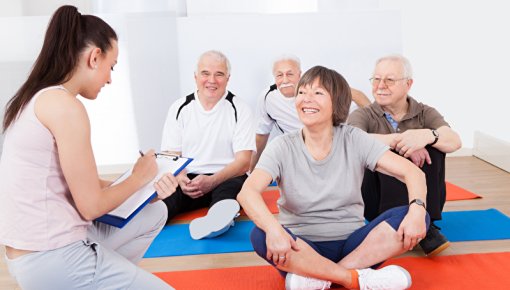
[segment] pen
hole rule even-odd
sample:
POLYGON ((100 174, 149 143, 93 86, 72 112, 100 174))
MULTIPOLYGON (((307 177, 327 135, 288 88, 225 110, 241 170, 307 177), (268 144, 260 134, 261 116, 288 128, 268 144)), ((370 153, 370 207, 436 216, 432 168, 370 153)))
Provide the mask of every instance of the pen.
POLYGON ((139 150, 139 153, 141 157, 144 157, 144 152, 143 154, 142 150, 139 150))

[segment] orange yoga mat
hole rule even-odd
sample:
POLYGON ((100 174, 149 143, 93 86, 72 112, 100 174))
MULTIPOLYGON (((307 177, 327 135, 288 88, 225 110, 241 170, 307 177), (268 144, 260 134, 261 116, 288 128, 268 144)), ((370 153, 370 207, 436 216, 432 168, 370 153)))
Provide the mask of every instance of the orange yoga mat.
MULTIPOLYGON (((397 258, 387 261, 384 265, 393 264, 402 266, 408 270, 412 277, 413 283, 410 289, 420 290, 441 289, 455 290, 484 289, 509 289, 510 283, 510 252, 503 253, 475 254, 434 257, 436 258, 414 257, 397 258)), ((279 290, 284 289, 284 280, 272 266, 254 266, 250 267, 227 268, 157 273, 155 274, 178 290, 186 290, 205 289, 212 290, 257 290, 261 289, 268 290, 279 290)))
POLYGON ((170 272, 154 273, 159 277, 176 289, 181 290, 195 290, 199 289, 216 290, 267 290, 276 289, 280 290, 285 289, 285 285, 283 277, 271 266, 253 266, 247 267, 225 268, 201 270, 170 272))
POLYGON ((469 191, 451 183, 447 182, 446 183, 446 201, 463 200, 470 199, 481 198, 481 196, 469 191))
POLYGON ((472 254, 462 255, 442 256, 431 258, 414 258, 410 257, 394 259, 387 261, 383 266, 389 264, 396 264, 402 266, 410 272, 413 282, 411 289, 445 289, 452 290, 461 289, 465 290, 470 289, 510 289, 510 252, 504 252, 502 253, 472 254))
MULTIPOLYGON (((279 190, 272 190, 268 191, 262 192, 262 196, 271 213, 275 214, 279 212, 277 205, 277 200, 279 197, 279 190)), ((207 208, 199 209, 185 213, 180 214, 176 216, 172 219, 173 222, 178 221, 190 221, 196 218, 200 217, 205 216, 207 212, 207 208)), ((241 216, 246 216, 245 212, 241 210, 241 216)))

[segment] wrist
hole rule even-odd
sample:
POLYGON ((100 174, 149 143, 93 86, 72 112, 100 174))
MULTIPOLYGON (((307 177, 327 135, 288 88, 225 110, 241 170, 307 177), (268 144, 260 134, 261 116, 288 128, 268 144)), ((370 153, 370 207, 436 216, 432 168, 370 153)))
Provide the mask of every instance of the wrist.
POLYGON ((210 180, 210 184, 212 185, 212 188, 216 188, 217 187, 219 183, 218 180, 218 176, 215 174, 208 176, 210 180))
POLYGON ((146 184, 146 183, 141 177, 136 174, 131 174, 126 180, 130 182, 136 189, 140 188, 146 184))
POLYGON ((426 211, 426 203, 422 200, 419 198, 415 198, 409 202, 409 207, 421 208, 426 211))
POLYGON ((430 131, 432 134, 434 139, 433 140, 429 145, 432 146, 437 143, 438 139, 439 139, 439 135, 438 131, 434 129, 430 129, 430 131))

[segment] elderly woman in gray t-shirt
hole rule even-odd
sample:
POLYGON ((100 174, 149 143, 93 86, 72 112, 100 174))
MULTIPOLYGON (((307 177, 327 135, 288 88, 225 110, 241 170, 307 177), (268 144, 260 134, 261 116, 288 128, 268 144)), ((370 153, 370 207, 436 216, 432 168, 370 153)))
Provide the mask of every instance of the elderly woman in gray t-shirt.
POLYGON ((237 199, 257 226, 251 233, 251 240, 256 252, 286 276, 286 289, 328 289, 333 282, 351 289, 405 289, 411 286, 411 277, 405 269, 394 265, 375 270, 383 261, 412 249, 424 237, 429 224, 429 218, 423 201, 426 200, 426 185, 423 173, 409 161, 389 151, 387 146, 358 129, 344 124, 348 114, 351 97, 349 86, 343 77, 335 71, 321 66, 316 66, 305 72, 297 87, 296 107, 300 119, 304 125, 302 130, 275 138, 264 151, 255 169, 245 183, 237 199), (360 189, 365 168, 378 171, 393 176, 406 183, 411 201, 410 205, 390 209, 365 226, 363 215, 363 202, 360 189), (275 179, 278 183, 281 194, 278 204, 280 211, 278 220, 270 213, 261 196, 267 185, 275 179))

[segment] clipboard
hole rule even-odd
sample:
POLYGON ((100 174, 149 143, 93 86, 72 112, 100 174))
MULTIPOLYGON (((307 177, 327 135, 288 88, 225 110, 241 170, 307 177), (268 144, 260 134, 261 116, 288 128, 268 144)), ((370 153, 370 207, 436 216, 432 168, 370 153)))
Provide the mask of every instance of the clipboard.
MULTIPOLYGON (((158 173, 154 180, 149 182, 143 187, 136 192, 127 199, 118 207, 106 214, 96 219, 97 221, 114 226, 121 229, 126 224, 157 195, 153 183, 161 178, 165 174, 172 172, 174 176, 178 175, 194 158, 181 157, 174 155, 163 153, 156 153, 156 160, 158 167, 158 173)), ((112 186, 117 184, 128 178, 132 174, 132 169, 127 171, 112 183, 112 186)))

